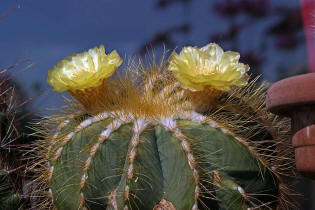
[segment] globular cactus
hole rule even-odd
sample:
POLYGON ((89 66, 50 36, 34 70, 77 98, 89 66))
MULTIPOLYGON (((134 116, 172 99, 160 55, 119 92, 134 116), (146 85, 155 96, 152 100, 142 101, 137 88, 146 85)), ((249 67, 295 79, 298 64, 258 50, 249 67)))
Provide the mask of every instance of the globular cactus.
POLYGON ((81 105, 71 100, 61 113, 41 122, 43 128, 38 130, 45 136, 45 140, 37 142, 34 148, 37 152, 37 164, 33 167, 38 173, 37 181, 43 199, 37 208, 78 209, 153 209, 157 210, 180 209, 284 209, 292 207, 287 198, 289 188, 283 178, 292 172, 292 151, 288 142, 288 125, 286 120, 279 119, 266 111, 264 104, 265 85, 256 86, 255 81, 247 83, 249 67, 238 62, 239 53, 225 52, 215 44, 210 44, 203 48, 187 47, 179 54, 173 53, 168 63, 152 64, 147 68, 144 64, 130 65, 124 69, 124 75, 109 77, 122 62, 116 51, 106 56, 103 46, 67 58, 59 63, 49 72, 48 83, 52 85, 56 91, 68 90, 81 105), (106 72, 96 76, 96 72, 106 72))

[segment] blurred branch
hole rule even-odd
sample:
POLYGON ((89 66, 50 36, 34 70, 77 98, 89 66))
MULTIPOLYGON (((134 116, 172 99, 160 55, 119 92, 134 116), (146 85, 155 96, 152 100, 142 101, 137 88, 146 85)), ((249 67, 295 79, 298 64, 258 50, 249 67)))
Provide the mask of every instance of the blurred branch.
POLYGON ((142 45, 138 51, 141 55, 145 54, 147 51, 148 46, 152 47, 153 48, 159 45, 163 45, 164 44, 171 47, 176 45, 175 41, 172 39, 172 35, 177 34, 185 34, 190 32, 191 28, 192 27, 188 24, 184 24, 177 26, 168 28, 164 31, 157 32, 152 38, 151 40, 146 43, 142 45))
POLYGON ((5 17, 15 9, 18 8, 20 8, 20 5, 18 4, 16 5, 15 5, 1 14, 0 16, 0 20, 4 18, 5 17))
POLYGON ((268 34, 275 35, 281 35, 293 33, 297 32, 301 30, 303 25, 302 26, 302 21, 300 11, 300 9, 290 9, 290 10, 281 8, 283 9, 279 9, 275 10, 276 15, 277 14, 281 14, 281 19, 272 26, 267 32, 268 34))
POLYGON ((246 0, 236 1, 230 0, 226 0, 215 4, 213 9, 222 16, 227 17, 233 17, 241 13, 247 14, 255 17, 256 18, 263 17, 266 15, 270 12, 270 5, 268 0, 246 0))

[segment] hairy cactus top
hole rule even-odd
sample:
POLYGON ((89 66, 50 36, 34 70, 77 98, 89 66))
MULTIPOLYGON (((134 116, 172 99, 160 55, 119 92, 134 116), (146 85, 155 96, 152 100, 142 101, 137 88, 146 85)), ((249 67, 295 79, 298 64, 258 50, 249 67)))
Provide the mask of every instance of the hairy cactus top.
POLYGON ((158 64, 154 62, 148 67, 141 63, 127 66, 123 74, 104 79, 99 85, 68 91, 80 104, 71 99, 59 114, 49 117, 41 122, 42 126, 38 131, 46 140, 36 142, 33 148, 35 152, 33 169, 38 174, 36 195, 39 208, 76 209, 235 209, 283 209, 292 207, 287 198, 289 191, 283 177, 291 174, 293 163, 291 159, 292 151, 288 142, 288 125, 286 120, 280 119, 266 111, 264 104, 265 85, 256 85, 254 80, 248 83, 247 66, 238 62, 239 55, 231 52, 225 54, 216 44, 211 44, 204 48, 195 48, 190 52, 186 50, 179 55, 173 54, 168 64, 163 61, 158 64))

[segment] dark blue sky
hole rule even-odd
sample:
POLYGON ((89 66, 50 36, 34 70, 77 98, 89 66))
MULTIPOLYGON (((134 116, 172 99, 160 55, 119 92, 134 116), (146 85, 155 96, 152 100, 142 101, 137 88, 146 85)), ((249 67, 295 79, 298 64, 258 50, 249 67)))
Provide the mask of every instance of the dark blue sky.
MULTIPOLYGON (((209 33, 224 31, 227 26, 227 20, 221 18, 211 10, 211 4, 217 1, 201 0, 192 1, 188 11, 177 5, 172 6, 162 11, 156 10, 154 6, 155 0, 25 0, 21 1, 15 0, 0 0, 0 14, 17 4, 21 5, 19 9, 15 9, 7 16, 0 20, 0 69, 24 59, 30 59, 37 64, 26 72, 19 75, 18 80, 27 91, 32 95, 32 84, 37 81, 44 88, 49 88, 45 83, 47 71, 53 67, 59 60, 74 52, 80 52, 97 45, 104 44, 108 52, 116 48, 122 57, 134 55, 141 45, 152 37, 156 32, 181 23, 186 18, 193 25, 192 32, 188 35, 176 37, 179 48, 188 42, 192 45, 205 45, 209 40, 209 33)), ((299 65, 305 61, 305 47, 304 45, 294 52, 278 54, 275 58, 272 48, 268 50, 266 56, 272 57, 264 67, 264 72, 267 78, 274 79, 272 75, 280 63, 289 66, 299 65)), ((262 21, 257 25, 244 31, 240 37, 239 45, 243 47, 240 51, 254 46, 264 38, 259 32, 265 26, 275 21, 277 17, 262 21)), ((55 94, 50 92, 39 100, 42 107, 55 103, 55 94)), ((280 0, 272 1, 274 5, 283 4, 294 6, 298 6, 299 0, 280 0)))

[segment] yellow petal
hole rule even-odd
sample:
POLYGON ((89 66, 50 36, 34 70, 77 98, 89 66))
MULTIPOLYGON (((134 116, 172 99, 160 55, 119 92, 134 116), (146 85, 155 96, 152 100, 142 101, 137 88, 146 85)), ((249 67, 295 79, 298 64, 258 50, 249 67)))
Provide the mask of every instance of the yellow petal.
POLYGON ((201 48, 195 47, 184 47, 180 53, 178 54, 174 52, 171 57, 169 63, 168 70, 172 71, 174 75, 185 89, 189 89, 193 91, 202 91, 205 87, 210 86, 215 89, 227 91, 233 86, 243 86, 247 84, 248 78, 247 73, 249 69, 249 66, 239 62, 240 55, 239 53, 230 51, 224 52, 221 47, 214 43, 211 43, 201 48))
POLYGON ((109 55, 106 55, 104 46, 102 45, 99 47, 95 47, 84 52, 77 54, 73 54, 69 56, 57 63, 48 73, 47 81, 50 85, 54 87, 54 91, 59 92, 70 90, 75 90, 98 86, 102 83, 103 79, 110 77, 115 71, 122 63, 122 59, 116 51, 111 52, 109 55))

